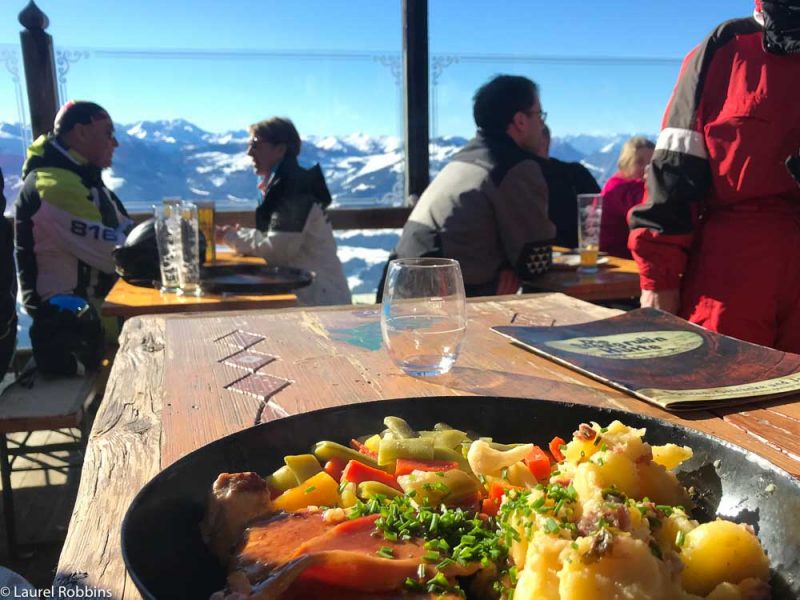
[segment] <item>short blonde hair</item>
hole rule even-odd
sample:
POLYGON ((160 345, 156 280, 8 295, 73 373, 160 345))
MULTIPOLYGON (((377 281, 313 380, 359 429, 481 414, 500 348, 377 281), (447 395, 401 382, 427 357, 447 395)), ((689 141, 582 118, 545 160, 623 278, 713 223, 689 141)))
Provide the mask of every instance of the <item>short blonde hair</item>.
POLYGON ((650 140, 643 136, 634 136, 627 140, 622 147, 617 163, 618 168, 621 173, 626 176, 630 176, 635 171, 636 163, 636 157, 637 151, 644 148, 654 150, 656 145, 650 140))

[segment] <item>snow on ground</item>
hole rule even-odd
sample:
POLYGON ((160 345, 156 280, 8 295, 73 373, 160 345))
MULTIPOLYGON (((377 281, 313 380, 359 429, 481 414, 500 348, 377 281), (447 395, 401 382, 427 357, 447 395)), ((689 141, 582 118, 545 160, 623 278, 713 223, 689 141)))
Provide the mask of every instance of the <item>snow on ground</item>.
POLYGON ((390 253, 390 249, 369 248, 345 246, 340 245, 337 250, 337 254, 341 262, 345 263, 353 259, 361 259, 369 265, 381 264, 385 263, 390 253))

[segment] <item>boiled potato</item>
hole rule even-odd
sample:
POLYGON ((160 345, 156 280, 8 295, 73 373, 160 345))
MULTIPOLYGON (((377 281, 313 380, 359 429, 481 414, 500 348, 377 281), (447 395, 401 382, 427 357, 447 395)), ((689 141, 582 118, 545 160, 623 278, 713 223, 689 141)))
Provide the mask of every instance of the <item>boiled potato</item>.
POLYGON ((744 526, 729 521, 718 520, 700 525, 686 534, 685 542, 680 554, 685 567, 682 573, 682 582, 686 591, 703 596, 708 594, 723 582, 737 583, 747 578, 766 580, 769 575, 769 565, 768 560, 756 536, 744 526))
POLYGON ((667 470, 672 470, 693 456, 693 450, 686 446, 678 446, 675 444, 669 443, 662 446, 652 446, 653 462, 664 466, 667 470))
POLYGON ((614 486, 629 497, 638 499, 641 498, 639 479, 635 463, 626 454, 620 453, 609 453, 605 458, 603 464, 598 466, 600 490, 614 486))
POLYGON ((636 465, 639 481, 639 490, 642 497, 647 497, 657 504, 664 504, 672 506, 690 506, 690 501, 686 491, 677 479, 674 473, 665 469, 662 465, 651 462, 636 465))
POLYGON ((525 567, 521 572, 514 593, 514 600, 562 600, 559 594, 559 582, 558 575, 562 565, 560 554, 568 549, 569 541, 552 537, 539 531, 533 537, 528 547, 525 567))
POLYGON ((612 600, 675 600, 682 597, 677 579, 673 580, 661 563, 652 553, 647 543, 627 536, 614 537, 610 550, 595 560, 585 562, 578 557, 574 560, 566 561, 559 575, 560 600, 591 600, 595 599, 612 600))
POLYGON ((600 450, 601 443, 595 444, 593 440, 586 440, 575 438, 567 444, 564 453, 565 460, 573 464, 578 464, 586 460, 600 450))

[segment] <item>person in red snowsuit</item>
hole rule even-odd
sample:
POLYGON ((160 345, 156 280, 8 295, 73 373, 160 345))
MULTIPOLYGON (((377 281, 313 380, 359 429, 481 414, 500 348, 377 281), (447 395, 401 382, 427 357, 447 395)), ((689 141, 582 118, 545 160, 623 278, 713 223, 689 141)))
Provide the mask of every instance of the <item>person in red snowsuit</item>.
POLYGON ((641 305, 662 308, 712 330, 756 343, 800 354, 800 185, 787 168, 800 149, 800 0, 757 1, 753 18, 731 20, 720 25, 686 57, 665 115, 648 175, 645 202, 631 210, 629 246, 641 272, 641 305))

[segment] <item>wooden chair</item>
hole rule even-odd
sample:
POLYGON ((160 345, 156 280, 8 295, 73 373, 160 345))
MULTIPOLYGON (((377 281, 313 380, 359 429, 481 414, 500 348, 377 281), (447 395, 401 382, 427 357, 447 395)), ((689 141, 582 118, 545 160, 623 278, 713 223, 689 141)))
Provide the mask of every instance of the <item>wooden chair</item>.
POLYGON ((107 374, 107 369, 72 377, 54 377, 33 370, 31 379, 24 384, 17 382, 5 389, 0 396, 0 471, 7 544, 11 556, 18 556, 19 552, 16 530, 11 473, 15 458, 28 454, 75 450, 85 447, 89 431, 88 408, 97 393, 101 393, 107 374), (58 430, 65 428, 78 428, 81 433, 76 441, 35 445, 28 445, 29 435, 20 443, 9 448, 8 435, 12 433, 58 430))

